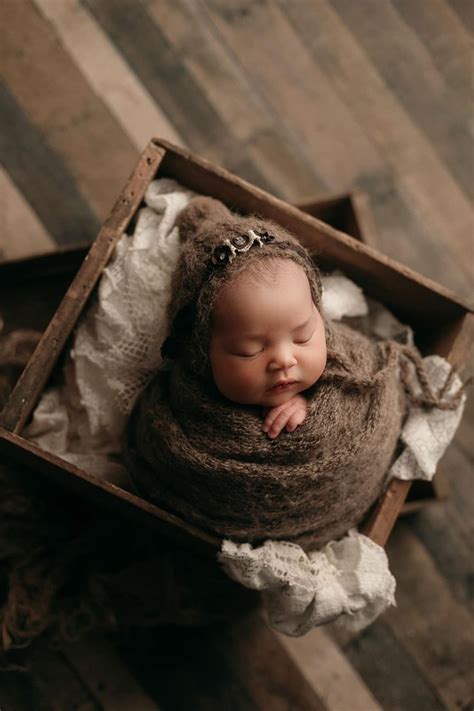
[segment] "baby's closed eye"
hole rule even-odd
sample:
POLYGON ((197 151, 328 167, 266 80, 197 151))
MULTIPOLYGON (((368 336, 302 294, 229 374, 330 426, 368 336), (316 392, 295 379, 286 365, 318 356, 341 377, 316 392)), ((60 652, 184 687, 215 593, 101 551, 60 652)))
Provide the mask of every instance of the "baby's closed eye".
POLYGON ((235 351, 237 352, 232 352, 232 354, 241 358, 246 358, 250 359, 255 357, 259 355, 259 354, 263 352, 264 348, 261 348, 260 350, 252 352, 243 352, 239 350, 235 351))
POLYGON ((312 339, 316 329, 313 329, 309 335, 302 335, 294 339, 294 343, 298 345, 303 345, 309 343, 312 339))

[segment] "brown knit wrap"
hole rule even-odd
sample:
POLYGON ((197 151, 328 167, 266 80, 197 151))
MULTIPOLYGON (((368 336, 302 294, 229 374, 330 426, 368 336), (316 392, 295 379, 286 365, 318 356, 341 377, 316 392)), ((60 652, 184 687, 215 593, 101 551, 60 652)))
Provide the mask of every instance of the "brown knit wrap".
POLYGON ((140 493, 169 510, 220 536, 255 543, 269 538, 293 541, 308 549, 320 547, 359 523, 381 492, 399 438, 406 401, 403 387, 400 383, 398 362, 402 347, 393 342, 375 342, 344 325, 336 325, 328 329, 329 361, 323 376, 308 393, 309 411, 304 423, 292 433, 283 432, 273 441, 262 430, 261 408, 237 405, 220 396, 215 387, 178 362, 168 371, 160 372, 143 393, 136 404, 128 428, 127 458, 132 477, 140 493))

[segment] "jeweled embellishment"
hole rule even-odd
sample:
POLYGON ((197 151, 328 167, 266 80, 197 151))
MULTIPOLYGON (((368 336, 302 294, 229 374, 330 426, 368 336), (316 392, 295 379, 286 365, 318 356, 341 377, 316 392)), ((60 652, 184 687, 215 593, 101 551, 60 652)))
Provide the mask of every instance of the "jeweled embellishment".
POLYGON ((250 241, 250 236, 248 235, 238 235, 234 237, 233 237, 231 241, 233 246, 238 250, 245 248, 248 245, 250 241))
POLYGON ((263 242, 270 242, 274 240, 275 238, 274 236, 270 234, 266 231, 257 231, 256 234, 260 237, 263 242))
POLYGON ((226 244, 218 246, 214 250, 213 255, 211 260, 213 265, 224 265, 231 261, 232 253, 230 247, 226 244))
POLYGON ((220 245, 215 248, 212 255, 211 260, 212 265, 217 266, 223 266, 232 262, 236 254, 246 252, 255 244, 258 244, 261 248, 265 243, 273 241, 275 237, 266 231, 255 231, 250 229, 247 234, 243 234, 235 235, 231 240, 227 239, 220 245))

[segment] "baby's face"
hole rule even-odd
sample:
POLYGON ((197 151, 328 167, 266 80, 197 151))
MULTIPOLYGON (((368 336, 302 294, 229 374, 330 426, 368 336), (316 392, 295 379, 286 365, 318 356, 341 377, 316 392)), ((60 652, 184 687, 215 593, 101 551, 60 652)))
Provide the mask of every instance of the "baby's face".
POLYGON ((213 312, 213 324, 210 348, 210 360, 215 383, 221 393, 234 402, 272 407, 285 403, 296 394, 307 389, 319 379, 326 365, 326 347, 324 323, 312 299, 310 286, 304 270, 293 261, 280 259, 272 263, 262 277, 241 275, 225 286, 219 296, 213 312))

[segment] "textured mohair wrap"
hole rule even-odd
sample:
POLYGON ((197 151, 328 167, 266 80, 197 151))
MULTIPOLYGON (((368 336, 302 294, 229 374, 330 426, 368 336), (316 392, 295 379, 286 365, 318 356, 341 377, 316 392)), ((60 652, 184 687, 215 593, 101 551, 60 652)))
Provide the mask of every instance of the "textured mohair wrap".
POLYGON ((291 259, 301 266, 308 278, 316 305, 320 308, 320 284, 318 272, 305 249, 281 227, 254 217, 242 218, 229 212, 221 203, 204 198, 194 200, 181 216, 180 227, 184 242, 183 256, 176 275, 170 311, 171 333, 163 351, 172 358, 169 367, 159 372, 137 401, 129 422, 126 449, 131 476, 139 492, 159 505, 220 536, 253 543, 270 538, 295 542, 307 549, 318 548, 358 524, 381 492, 396 447, 406 409, 406 394, 399 377, 399 361, 403 347, 393 342, 375 342, 345 325, 327 325, 328 362, 322 377, 306 394, 309 412, 301 425, 292 433, 283 432, 273 441, 262 431, 263 409, 258 407, 239 405, 221 396, 213 382, 207 354, 212 323, 212 308, 222 286, 258 260, 279 258, 291 259), (250 229, 273 235, 275 240, 235 256, 231 263, 213 266, 212 256, 224 241, 250 229))
POLYGON ((237 405, 220 396, 217 390, 177 362, 168 372, 161 372, 146 389, 134 408, 129 426, 128 458, 132 477, 140 493, 162 506, 219 535, 238 541, 256 543, 269 538, 295 542, 307 549, 315 549, 340 536, 359 522, 380 493, 397 444, 405 409, 405 396, 397 374, 398 348, 396 343, 373 343, 348 327, 340 326, 330 330, 330 348, 345 355, 343 360, 332 356, 324 374, 308 394, 309 410, 305 421, 292 433, 283 432, 273 441, 262 431, 261 408, 237 405))

